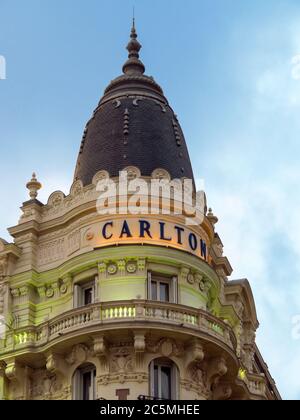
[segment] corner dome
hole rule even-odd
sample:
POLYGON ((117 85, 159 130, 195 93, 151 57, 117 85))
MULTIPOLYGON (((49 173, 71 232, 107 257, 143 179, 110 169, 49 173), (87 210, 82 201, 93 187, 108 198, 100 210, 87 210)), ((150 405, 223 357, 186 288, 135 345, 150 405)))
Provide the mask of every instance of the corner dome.
POLYGON ((86 126, 81 144, 73 181, 81 180, 84 186, 91 184, 95 174, 102 170, 108 172, 111 177, 117 177, 120 171, 129 166, 139 167, 142 176, 150 176, 156 168, 161 168, 167 171, 173 179, 182 177, 193 179, 193 173, 184 135, 177 118, 164 95, 162 88, 157 84, 153 78, 145 75, 145 65, 140 61, 139 54, 141 46, 137 39, 135 25, 133 25, 128 46, 129 56, 123 67, 123 75, 114 79, 106 89, 102 98, 91 119, 86 126))

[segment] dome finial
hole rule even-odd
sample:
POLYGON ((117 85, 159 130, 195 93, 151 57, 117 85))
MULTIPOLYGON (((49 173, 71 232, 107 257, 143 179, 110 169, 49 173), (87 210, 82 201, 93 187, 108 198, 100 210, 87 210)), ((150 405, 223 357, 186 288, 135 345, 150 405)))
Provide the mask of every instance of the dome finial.
POLYGON ((132 26, 135 30, 135 6, 133 6, 133 24, 132 26))
POLYGON ((207 213, 207 218, 209 219, 213 226, 214 226, 218 223, 218 219, 214 214, 212 208, 209 208, 208 215, 207 213))
POLYGON ((37 173, 33 172, 31 180, 26 184, 26 188, 29 190, 29 193, 31 200, 35 200, 36 199, 38 195, 38 191, 42 188, 42 184, 37 180, 36 174, 37 173))
POLYGON ((142 47, 137 38, 137 34, 135 24, 135 12, 133 9, 133 19, 131 32, 130 36, 130 40, 127 46, 127 49, 129 53, 127 62, 124 64, 123 69, 124 74, 129 75, 140 75, 144 74, 145 70, 144 64, 140 61, 139 57, 139 53, 142 47))

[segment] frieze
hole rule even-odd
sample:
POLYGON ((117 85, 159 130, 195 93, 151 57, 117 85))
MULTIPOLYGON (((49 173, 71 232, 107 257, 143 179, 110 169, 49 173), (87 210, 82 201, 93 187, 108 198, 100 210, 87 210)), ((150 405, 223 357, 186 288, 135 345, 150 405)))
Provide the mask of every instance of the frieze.
POLYGON ((77 181, 72 185, 70 195, 66 197, 60 202, 58 206, 54 206, 53 203, 48 203, 43 209, 42 213, 43 221, 46 221, 53 218, 63 214, 79 205, 89 201, 96 200, 98 194, 96 190, 95 185, 91 185, 82 189, 81 181, 77 181))
POLYGON ((98 270, 100 274, 105 275, 112 276, 117 274, 120 275, 135 275, 139 272, 144 272, 146 265, 146 259, 130 258, 129 260, 125 259, 113 261, 102 261, 98 263, 98 270))
POLYGON ((83 192, 83 184, 81 180, 76 180, 72 185, 70 191, 70 195, 74 197, 76 197, 80 196, 83 192))
POLYGON ((110 371, 111 373, 120 372, 124 373, 131 372, 134 370, 133 346, 131 345, 129 346, 123 345, 119 347, 114 347, 113 345, 110 349, 110 356, 109 365, 110 371))
POLYGON ((49 196, 47 205, 51 206, 55 208, 60 207, 65 197, 64 193, 60 191, 56 191, 49 196))
POLYGON ((137 271, 137 267, 136 263, 131 261, 131 262, 128 263, 126 267, 126 269, 129 274, 133 274, 137 271))
POLYGON ((68 235, 67 240, 67 244, 68 244, 67 248, 67 252, 69 256, 80 249, 80 230, 78 230, 68 235))
POLYGON ((29 292, 29 287, 27 286, 22 286, 22 288, 21 286, 19 290, 20 292, 20 296, 27 296, 29 292))
POLYGON ((178 357, 182 356, 184 353, 184 347, 181 343, 177 343, 175 340, 162 338, 158 341, 154 342, 150 340, 146 340, 146 348, 148 352, 153 353, 159 353, 163 355, 165 357, 169 357, 173 356, 178 357))
POLYGON ((118 266, 115 264, 109 264, 107 270, 107 271, 109 275, 113 275, 117 273, 118 271, 118 266))
POLYGON ((196 381, 186 380, 188 379, 182 379, 180 382, 181 387, 187 391, 190 392, 195 392, 198 396, 199 397, 203 399, 208 400, 211 394, 212 393, 208 390, 207 390, 205 386, 201 386, 201 383, 197 383, 196 381))
POLYGON ((61 238, 46 244, 42 245, 39 246, 37 256, 38 256, 38 260, 40 265, 54 262, 64 258, 65 254, 65 238, 61 238))
POLYGON ((35 399, 41 397, 41 399, 50 399, 54 395, 61 392, 63 388, 61 381, 59 381, 56 375, 47 374, 44 370, 37 370, 31 379, 30 394, 31 399, 35 399))
POLYGON ((207 400, 208 399, 226 399, 230 398, 231 394, 231 388, 230 390, 226 387, 222 387, 223 393, 218 387, 220 383, 220 379, 224 377, 227 373, 228 369, 225 359, 222 357, 217 357, 208 361, 200 362, 195 361, 188 366, 187 373, 187 379, 193 383, 198 389, 198 393, 205 396, 207 400))
POLYGON ((17 298, 20 297, 20 292, 19 288, 15 288, 11 289, 11 294, 13 298, 17 298))
POLYGON ((46 296, 47 298, 51 298, 53 297, 55 293, 53 287, 48 287, 46 290, 46 296))
POLYGON ((125 272, 126 266, 126 260, 118 260, 117 265, 119 271, 123 273, 125 272))
POLYGON ((67 282, 63 282, 61 285, 59 290, 62 295, 66 294, 68 291, 68 284, 67 282))
MULTIPOLYGON (((32 207, 27 207, 23 209, 22 221, 23 223, 27 220, 25 219, 39 216, 42 223, 64 215, 69 211, 81 205, 92 201, 96 202, 99 196, 99 192, 97 190, 97 183, 109 177, 108 173, 104 171, 101 171, 95 175, 93 179, 93 183, 87 186, 83 187, 82 182, 79 180, 75 181, 70 190, 70 194, 66 196, 60 191, 51 194, 46 205, 39 210, 39 214, 36 213, 32 207)), ((152 173, 152 178, 159 179, 171 179, 169 173, 163 169, 158 168, 152 173)), ((137 177, 141 174, 139 168, 129 167, 123 169, 128 171, 132 177, 137 177)), ((146 181, 151 182, 147 178, 146 181)))
POLYGON ((3 284, 0 283, 0 314, 3 314, 4 310, 4 300, 7 288, 7 286, 3 284))
POLYGON ((118 383, 137 382, 139 383, 148 382, 148 375, 144 373, 127 373, 125 374, 116 374, 104 375, 98 376, 97 381, 98 385, 106 386, 112 383, 118 383))
POLYGON ((92 353, 91 354, 90 348, 83 344, 79 344, 75 346, 72 349, 71 353, 67 356, 65 360, 69 365, 73 365, 76 363, 84 363, 92 353))
POLYGON ((109 178, 109 173, 106 171, 103 170, 96 173, 93 178, 92 183, 95 186, 97 186, 98 182, 103 181, 109 178))
POLYGON ((202 388, 204 388, 207 381, 206 373, 204 369, 202 369, 200 363, 194 363, 190 369, 190 375, 193 382, 198 383, 196 384, 202 388))
POLYGON ((182 281, 187 283, 192 286, 193 286, 202 292, 203 294, 208 295, 209 292, 212 286, 211 281, 206 277, 200 273, 198 272, 193 272, 188 269, 189 268, 183 267, 182 266, 180 273, 182 281))
POLYGON ((138 259, 137 263, 138 271, 144 272, 143 271, 145 270, 146 266, 146 259, 140 258, 142 259, 138 259))
POLYGON ((2 256, 4 257, 0 257, 0 280, 6 276, 7 276, 8 262, 8 257, 6 256, 2 256))

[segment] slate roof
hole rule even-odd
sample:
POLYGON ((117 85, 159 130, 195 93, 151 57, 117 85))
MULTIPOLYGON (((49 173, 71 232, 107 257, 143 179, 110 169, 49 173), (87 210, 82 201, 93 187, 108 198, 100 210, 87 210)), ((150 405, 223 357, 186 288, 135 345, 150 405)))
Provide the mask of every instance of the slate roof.
POLYGON ((177 118, 164 95, 160 86, 150 77, 144 75, 145 67, 138 57, 141 46, 137 40, 135 26, 133 26, 130 41, 128 45, 129 57, 123 68, 124 74, 112 81, 105 91, 104 95, 85 129, 81 145, 75 172, 74 180, 82 180, 84 186, 92 183, 93 176, 100 170, 105 170, 113 177, 118 176, 119 171, 129 166, 134 166, 139 168, 143 176, 150 176, 155 169, 161 168, 167 170, 173 179, 185 177, 193 179, 193 173, 184 135, 177 118))

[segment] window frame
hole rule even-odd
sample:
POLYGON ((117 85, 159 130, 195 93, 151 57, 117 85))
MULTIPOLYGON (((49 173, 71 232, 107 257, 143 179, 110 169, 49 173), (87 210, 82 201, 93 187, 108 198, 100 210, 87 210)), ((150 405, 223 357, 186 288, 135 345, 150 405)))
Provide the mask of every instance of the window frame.
POLYGON ((170 368, 170 390, 171 400, 178 400, 178 380, 179 376, 178 373, 178 369, 175 363, 170 359, 154 359, 150 364, 150 381, 149 386, 150 390, 150 394, 153 398, 158 399, 162 399, 162 391, 161 387, 162 383, 162 379, 161 372, 162 368, 170 368), (158 383, 157 385, 158 389, 158 395, 156 395, 155 388, 155 367, 158 367, 157 371, 158 383))
POLYGON ((74 284, 74 295, 73 304, 74 308, 79 308, 94 304, 96 300, 96 278, 92 280, 91 279, 87 280, 86 281, 74 284), (92 289, 92 302, 89 304, 85 304, 84 300, 85 298, 85 291, 89 289, 92 289))
POLYGON ((158 274, 151 271, 149 271, 148 274, 148 280, 147 278, 148 283, 147 288, 148 292, 147 294, 148 300, 164 303, 173 303, 177 304, 178 302, 178 280, 177 276, 174 276, 170 275, 170 276, 158 274), (164 301, 160 300, 160 284, 168 284, 169 286, 169 299, 168 301, 164 301), (157 284, 157 299, 153 299, 152 289, 152 285, 155 281, 157 284))
POLYGON ((85 390, 84 389, 84 375, 88 373, 90 374, 91 378, 91 382, 92 386, 90 391, 89 389, 89 397, 88 401, 96 400, 96 368, 94 365, 90 364, 89 365, 77 368, 74 374, 73 379, 73 400, 77 400, 84 401, 85 390))

